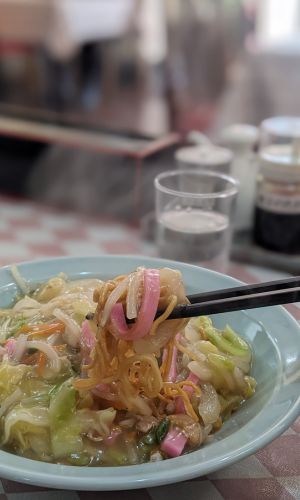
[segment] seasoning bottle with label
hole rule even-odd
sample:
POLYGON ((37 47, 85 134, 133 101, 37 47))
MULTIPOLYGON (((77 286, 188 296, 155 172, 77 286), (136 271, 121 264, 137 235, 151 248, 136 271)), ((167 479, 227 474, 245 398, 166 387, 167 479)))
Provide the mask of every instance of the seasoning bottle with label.
POLYGON ((300 254, 300 157, 296 152, 294 147, 290 144, 273 144, 263 148, 260 152, 259 157, 260 171, 257 183, 256 201, 254 227, 254 239, 257 244, 267 249, 288 254, 300 254))

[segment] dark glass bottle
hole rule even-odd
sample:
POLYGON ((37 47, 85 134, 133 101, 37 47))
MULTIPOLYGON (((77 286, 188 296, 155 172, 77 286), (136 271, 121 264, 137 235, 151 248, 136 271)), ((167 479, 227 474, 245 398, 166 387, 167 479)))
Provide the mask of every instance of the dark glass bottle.
POLYGON ((257 187, 256 203, 254 225, 254 241, 260 246, 270 250, 290 254, 300 254, 300 158, 293 156, 291 147, 286 145, 271 145, 260 153, 260 173, 258 178, 257 187))

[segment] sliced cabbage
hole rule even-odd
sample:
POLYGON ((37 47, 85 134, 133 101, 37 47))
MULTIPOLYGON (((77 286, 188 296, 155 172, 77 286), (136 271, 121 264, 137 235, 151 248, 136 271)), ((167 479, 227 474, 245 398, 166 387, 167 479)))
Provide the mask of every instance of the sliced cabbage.
POLYGON ((41 306, 41 304, 36 300, 28 296, 25 296, 25 297, 17 302, 14 306, 12 310, 13 314, 18 313, 22 314, 25 318, 31 318, 33 317, 40 312, 41 306))
POLYGON ((65 422, 63 426, 51 431, 51 445, 53 457, 57 459, 60 458, 65 457, 71 454, 80 453, 83 449, 83 444, 82 439, 80 434, 81 432, 80 424, 78 422, 76 418, 72 418, 65 422))
POLYGON ((209 340, 222 352, 230 354, 234 356, 243 356, 249 354, 249 347, 228 325, 222 332, 218 332, 217 330, 212 327, 206 328, 205 332, 209 340))
POLYGON ((27 321, 23 314, 18 314, 14 316, 11 316, 8 311, 6 315, 0 316, 0 343, 5 343, 6 339, 16 334, 27 321))
POLYGON ((49 408, 49 417, 51 436, 51 442, 53 457, 58 458, 63 457, 73 453, 81 452, 83 447, 82 439, 80 434, 81 430, 80 424, 75 417, 76 403, 76 393, 71 380, 67 380, 52 392, 49 408))
POLYGON ((94 312, 95 308, 95 307, 91 308, 91 305, 89 301, 83 299, 79 299, 75 301, 74 301, 72 305, 74 313, 73 318, 75 321, 81 325, 89 312, 94 312))
POLYGON ((52 392, 51 397, 49 408, 49 415, 51 428, 55 429, 63 425, 73 416, 75 412, 76 400, 76 391, 72 384, 71 380, 67 380, 59 386, 52 392))
POLYGON ((112 425, 116 416, 116 410, 113 408, 108 408, 104 410, 95 411, 87 409, 78 410, 77 415, 81 425, 82 432, 85 433, 94 432, 98 433, 102 437, 104 438, 110 435, 112 425))
POLYGON ((64 291, 66 283, 65 281, 66 280, 61 277, 55 277, 51 279, 43 286, 43 287, 37 290, 34 294, 35 299, 39 301, 40 302, 44 303, 48 302, 59 295, 64 291))
POLYGON ((21 388, 16 388, 16 390, 3 401, 2 402, 0 408, 0 419, 6 413, 9 408, 17 403, 21 400, 23 396, 23 392, 19 389, 21 388))
POLYGON ((15 442, 23 449, 30 447, 30 443, 28 441, 28 434, 32 434, 34 435, 41 432, 45 435, 45 429, 49 428, 49 413, 48 409, 42 407, 24 408, 20 405, 18 405, 7 414, 4 423, 4 431, 2 444, 5 444, 9 442, 15 442))
POLYGON ((32 373, 32 367, 21 364, 17 365, 12 365, 7 361, 3 361, 0 366, 0 402, 4 401, 5 398, 13 393, 15 390, 21 383, 26 376, 32 373))

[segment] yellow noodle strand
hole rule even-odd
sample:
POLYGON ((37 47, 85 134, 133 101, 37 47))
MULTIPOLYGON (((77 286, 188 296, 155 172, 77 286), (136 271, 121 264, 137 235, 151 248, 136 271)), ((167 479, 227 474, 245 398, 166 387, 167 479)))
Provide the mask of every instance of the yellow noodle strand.
POLYGON ((150 330, 150 335, 155 335, 156 332, 159 325, 169 317, 177 303, 177 297, 173 294, 170 299, 169 303, 166 309, 153 323, 150 330))
POLYGON ((167 381, 165 380, 169 373, 172 362, 173 353, 174 347, 174 340, 173 340, 169 342, 168 347, 166 359, 166 364, 165 362, 163 377, 164 381, 167 381))
POLYGON ((199 387, 196 384, 189 380, 185 380, 185 381, 178 382, 178 384, 180 387, 189 386, 193 388, 197 396, 199 396, 201 395, 201 391, 199 387))

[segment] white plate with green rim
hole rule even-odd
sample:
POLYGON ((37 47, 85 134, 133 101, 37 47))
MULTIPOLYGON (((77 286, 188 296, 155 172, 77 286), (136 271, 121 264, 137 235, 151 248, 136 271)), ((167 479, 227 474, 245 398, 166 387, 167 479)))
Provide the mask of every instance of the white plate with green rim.
MULTIPOLYGON (((243 405, 241 409, 232 416, 214 436, 214 438, 198 450, 180 457, 166 460, 162 462, 118 467, 102 467, 94 468, 67 466, 45 463, 19 457, 0 450, 0 477, 6 478, 25 483, 63 489, 86 490, 118 490, 149 487, 182 481, 216 471, 254 453, 269 443, 287 429, 300 413, 300 326, 282 307, 276 306, 243 312, 237 312, 215 315, 213 319, 216 326, 221 327, 228 323, 252 345, 254 360, 251 374, 256 378, 258 384, 256 394, 243 405)), ((66 273, 70 279, 93 277, 99 277, 103 279, 130 272, 139 266, 152 267, 172 267, 181 271, 188 293, 231 287, 241 283, 237 280, 215 272, 186 264, 144 257, 128 256, 99 256, 97 257, 70 257, 23 263, 18 266, 22 276, 34 286, 61 272, 66 273)), ((18 291, 8 267, 0 269, 0 307, 8 307, 13 301, 18 291)))

